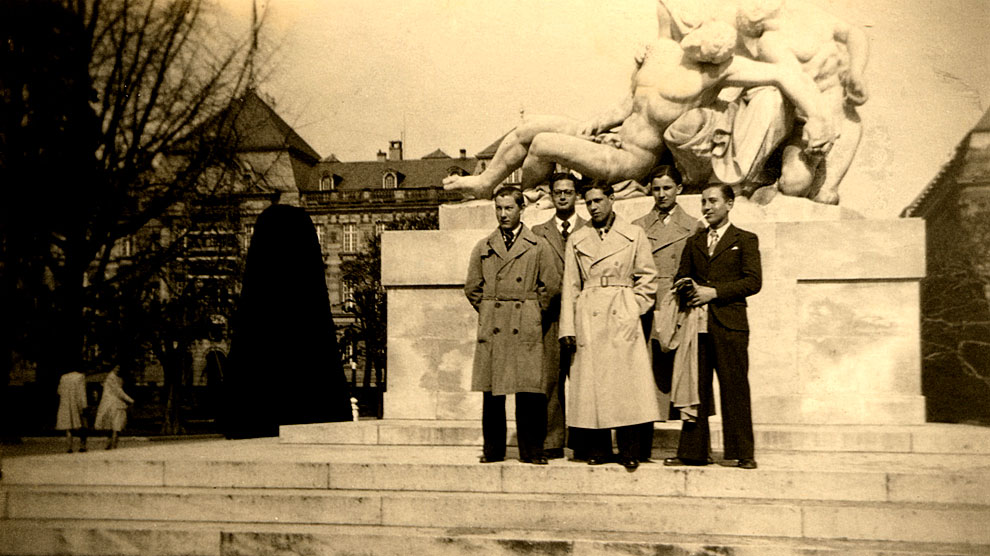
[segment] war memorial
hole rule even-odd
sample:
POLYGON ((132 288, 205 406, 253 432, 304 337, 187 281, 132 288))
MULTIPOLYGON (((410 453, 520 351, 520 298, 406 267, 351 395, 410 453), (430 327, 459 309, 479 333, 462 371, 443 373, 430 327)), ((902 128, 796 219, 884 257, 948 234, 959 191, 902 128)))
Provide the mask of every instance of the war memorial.
MULTIPOLYGON (((925 223, 897 213, 931 181, 984 111, 980 101, 990 95, 985 43, 971 56, 956 56, 969 45, 940 16, 945 5, 913 0, 861 4, 851 0, 717 3, 718 10, 699 12, 696 3, 670 0, 658 3, 659 39, 638 61, 633 100, 646 99, 614 121, 599 119, 596 126, 536 116, 508 134, 486 173, 447 187, 466 191, 474 200, 442 206, 437 231, 384 232, 381 276, 388 290, 388 381, 383 420, 282 426, 278 438, 210 442, 76 455, 24 457, 6 462, 0 490, 0 554, 159 555, 545 554, 758 555, 971 555, 990 553, 990 429, 927 422, 921 377, 919 281, 925 276, 925 223), (690 179, 738 184, 741 194, 732 213, 733 222, 759 235, 763 261, 763 291, 750 299, 750 378, 759 469, 748 471, 717 466, 672 468, 646 463, 631 474, 616 464, 593 467, 564 459, 539 467, 515 462, 481 465, 481 394, 469 390, 477 317, 462 293, 469 251, 495 224, 490 191, 511 170, 523 166, 523 185, 539 185, 545 165, 561 164, 618 184, 617 213, 630 220, 647 212, 653 201, 638 183, 665 147, 690 179), (740 44, 720 49, 718 34, 691 43, 691 33, 715 23, 735 29, 740 44), (732 84, 761 92, 730 96, 732 84), (691 84, 670 88, 671 71, 691 84), (699 58, 709 69, 695 81, 699 58), (735 15, 749 9, 749 25, 735 15)), ((654 459, 674 454, 680 423, 656 423, 654 459)), ((552 213, 535 201, 522 216, 528 226, 547 220, 552 213)), ((699 196, 685 193, 678 202, 692 217, 700 216, 699 196)), ((719 422, 713 420, 714 451, 720 452, 719 422)))

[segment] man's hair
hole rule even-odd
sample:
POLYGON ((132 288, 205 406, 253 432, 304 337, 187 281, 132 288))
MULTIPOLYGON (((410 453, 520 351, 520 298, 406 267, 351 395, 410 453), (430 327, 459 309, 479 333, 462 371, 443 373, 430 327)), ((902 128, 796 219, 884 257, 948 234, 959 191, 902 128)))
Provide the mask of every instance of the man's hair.
POLYGON ((517 186, 507 186, 498 190, 495 194, 493 198, 503 197, 507 196, 512 198, 520 208, 524 206, 524 197, 522 192, 517 186))
POLYGON ((603 180, 595 179, 583 187, 581 193, 582 197, 585 197, 591 190, 598 189, 608 198, 615 194, 612 185, 603 180))
POLYGON ((698 62, 719 64, 731 58, 736 44, 737 34, 734 27, 725 22, 709 20, 704 22, 685 36, 679 44, 688 56, 698 62))
POLYGON ((671 165, 662 165, 656 167, 651 174, 647 184, 651 184, 653 180, 668 176, 673 180, 675 184, 682 185, 682 176, 675 166, 671 165))
POLYGON ((710 184, 704 187, 703 191, 713 188, 720 190, 724 199, 727 201, 734 200, 735 196, 735 192, 732 186, 727 184, 721 183, 723 184, 710 184))
POLYGON ((555 172, 549 178, 548 182, 551 187, 551 192, 553 184, 559 181, 565 180, 572 181, 576 187, 579 182, 578 178, 572 174, 563 172, 555 172))

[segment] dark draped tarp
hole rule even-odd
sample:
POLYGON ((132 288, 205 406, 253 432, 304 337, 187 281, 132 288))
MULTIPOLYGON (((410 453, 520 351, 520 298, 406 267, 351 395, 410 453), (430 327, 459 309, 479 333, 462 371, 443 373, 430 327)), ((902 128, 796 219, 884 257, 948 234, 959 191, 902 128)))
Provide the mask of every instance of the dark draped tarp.
POLYGON ((241 297, 232 325, 233 335, 228 368, 224 372, 222 425, 227 438, 239 438, 277 435, 279 425, 350 420, 351 416, 348 387, 341 364, 324 272, 324 264, 314 225, 302 208, 273 204, 257 218, 248 253, 241 297))

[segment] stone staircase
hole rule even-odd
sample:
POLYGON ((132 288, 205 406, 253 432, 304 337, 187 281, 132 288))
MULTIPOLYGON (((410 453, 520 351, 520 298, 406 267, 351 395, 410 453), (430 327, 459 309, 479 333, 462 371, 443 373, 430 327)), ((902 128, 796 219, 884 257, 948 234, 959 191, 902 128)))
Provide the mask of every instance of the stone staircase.
MULTIPOLYGON (((659 463, 645 464, 631 474, 616 464, 594 467, 559 459, 543 467, 518 463, 478 464, 480 430, 476 422, 383 421, 283 427, 281 438, 164 445, 82 454, 20 457, 6 460, 0 491, 0 555, 358 555, 565 554, 708 555, 990 555, 990 429, 954 425, 809 427, 764 425, 756 427, 759 469, 750 471, 713 466, 702 468, 666 468, 659 463)), ((656 459, 671 454, 677 426, 663 423, 657 433, 656 459)))

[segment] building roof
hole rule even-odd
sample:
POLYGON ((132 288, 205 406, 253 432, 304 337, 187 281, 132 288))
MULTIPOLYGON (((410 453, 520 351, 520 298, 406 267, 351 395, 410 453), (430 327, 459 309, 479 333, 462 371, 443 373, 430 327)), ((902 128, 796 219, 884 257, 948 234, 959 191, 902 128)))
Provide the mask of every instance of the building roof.
POLYGON ((988 110, 974 127, 956 147, 952 157, 911 203, 901 211, 900 217, 924 217, 941 204, 941 200, 947 197, 960 186, 970 184, 990 181, 990 151, 986 137, 990 132, 990 110, 988 110), (974 142, 974 137, 981 140, 974 142))
POLYGON ((441 158, 428 156, 420 159, 362 161, 358 162, 332 162, 324 161, 317 164, 306 183, 299 188, 303 191, 319 191, 319 180, 325 176, 334 176, 336 189, 382 188, 384 174, 393 171, 398 179, 397 188, 439 187, 443 179, 452 173, 471 174, 478 163, 474 157, 460 158, 441 158))
POLYGON ((267 151, 278 150, 288 150, 310 164, 320 161, 320 155, 290 126, 253 90, 249 90, 243 97, 233 102, 231 108, 238 111, 234 124, 238 139, 238 149, 267 151))
POLYGON ((421 158, 423 159, 448 159, 451 157, 445 153, 439 148, 430 153, 421 158))

